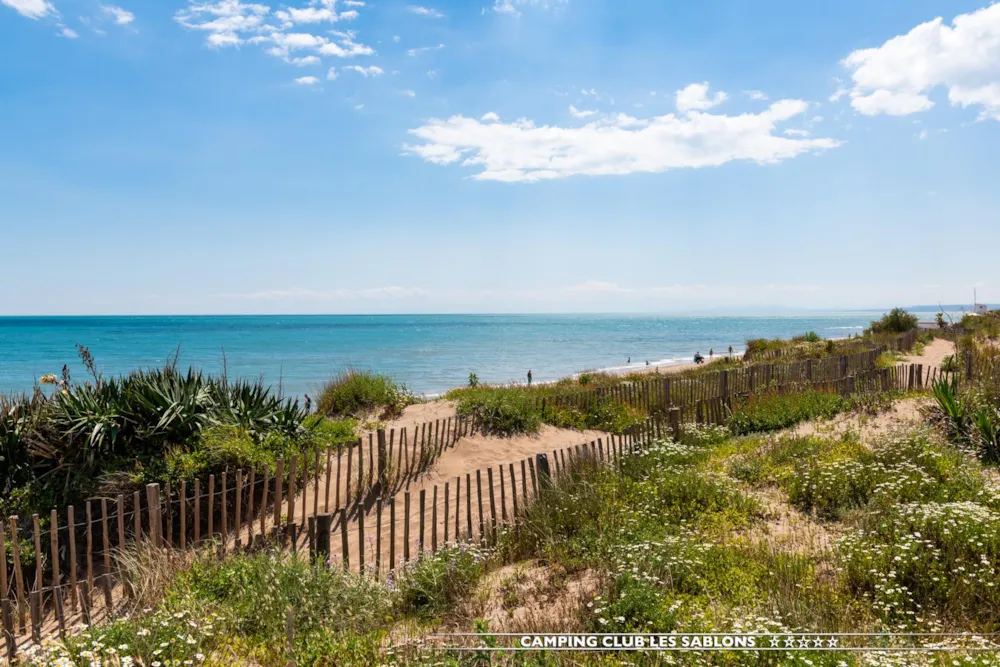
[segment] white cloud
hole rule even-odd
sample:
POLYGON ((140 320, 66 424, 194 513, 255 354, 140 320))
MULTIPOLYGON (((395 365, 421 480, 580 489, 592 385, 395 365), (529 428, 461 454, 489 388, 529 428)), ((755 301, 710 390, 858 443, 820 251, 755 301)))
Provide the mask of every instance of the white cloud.
POLYGON ((770 98, 763 92, 758 90, 745 91, 745 92, 751 101, 766 101, 770 98))
POLYGON ((829 96, 828 101, 832 103, 836 103, 842 98, 849 92, 847 89, 842 86, 838 86, 837 90, 833 94, 829 96))
POLYGON ((443 18, 445 15, 434 9, 417 5, 411 5, 407 8, 411 13, 432 18, 443 18))
POLYGON ((295 83, 308 86, 315 85, 319 83, 319 79, 314 76, 303 76, 295 79, 295 83))
POLYGON ((499 115, 494 112, 488 112, 481 117, 481 120, 485 122, 498 122, 500 119, 499 115))
POLYGON ((417 56, 424 53, 434 51, 440 50, 445 48, 445 44, 441 43, 435 46, 423 47, 409 49, 406 54, 411 57, 417 56))
POLYGON ((361 0, 345 0, 344 5, 350 7, 365 7, 365 2, 361 0))
POLYGON ((50 15, 57 15, 58 13, 53 5, 45 0, 0 0, 0 3, 15 10, 23 16, 33 19, 38 19, 50 15))
POLYGON ((393 39, 392 37, 394 43, 399 43, 400 41, 400 36, 398 35, 393 35, 393 39))
POLYGON ((718 105, 725 101, 728 97, 726 93, 720 91, 715 93, 713 97, 708 97, 709 85, 707 81, 702 83, 692 83, 683 89, 676 91, 675 97, 677 110, 682 113, 693 110, 706 110, 718 105))
POLYGON ((243 44, 244 35, 250 35, 273 29, 266 25, 265 20, 270 11, 269 7, 259 4, 247 4, 237 0, 218 0, 214 2, 201 3, 194 0, 190 0, 187 10, 178 11, 175 15, 175 20, 185 28, 209 32, 207 39, 210 46, 217 47, 243 44))
MULTIPOLYGON (((204 2, 189 0, 187 9, 175 13, 175 20, 187 29, 207 32, 206 42, 213 48, 251 44, 265 46, 268 53, 296 66, 318 64, 322 55, 347 58, 374 54, 374 48, 354 41, 355 33, 330 31, 336 39, 292 29, 297 25, 336 21, 355 17, 357 13, 353 10, 337 14, 334 9, 336 0, 310 0, 308 6, 299 8, 289 7, 272 13, 267 5, 247 3, 237 0, 211 0, 204 2), (311 51, 315 53, 291 58, 291 53, 296 51, 311 51)), ((350 6, 363 6, 356 3, 350 6)))
POLYGON ((527 118, 504 124, 492 117, 479 120, 458 115, 445 120, 433 119, 409 132, 423 143, 404 146, 405 151, 437 165, 459 164, 480 169, 473 179, 519 182, 562 178, 575 175, 601 175, 660 172, 674 169, 716 166, 733 161, 750 161, 760 164, 774 164, 803 154, 831 149, 841 145, 838 140, 830 138, 791 138, 782 136, 776 125, 807 112, 808 104, 800 100, 779 100, 757 114, 744 113, 734 116, 696 112, 680 115, 671 114, 645 119, 634 118, 623 114, 595 121, 579 127, 538 126, 527 118))
POLYGON ((889 90, 881 89, 866 95, 852 93, 851 104, 854 109, 865 115, 872 115, 884 114, 896 116, 903 116, 918 112, 924 111, 931 108, 934 104, 927 97, 921 94, 908 92, 894 92, 889 90))
POLYGON ((113 18, 115 23, 119 25, 129 25, 134 21, 135 17, 134 13, 117 6, 111 5, 101 5, 102 11, 113 18))
POLYGON ((380 76, 384 74, 384 70, 377 66, 371 66, 367 67, 355 65, 351 65, 342 68, 346 70, 352 70, 368 78, 369 76, 374 77, 380 76))
POLYGON ((786 136, 799 137, 809 137, 811 133, 807 130, 799 129, 787 129, 783 132, 786 136))
POLYGON ((334 80, 338 78, 338 74, 335 68, 331 67, 328 71, 327 76, 327 80, 334 80))
POLYGON ((575 118, 581 119, 598 114, 596 110, 580 110, 576 109, 574 105, 570 105, 569 110, 570 114, 575 118))
POLYGON ((401 91, 400 91, 402 95, 412 98, 416 97, 416 92, 411 89, 406 89, 401 91))
POLYGON ((992 4, 976 11, 955 16, 949 26, 940 17, 918 25, 905 34, 894 37, 878 47, 856 50, 842 60, 842 65, 851 72, 853 86, 850 92, 852 106, 863 115, 906 115, 930 109, 934 104, 927 95, 939 86, 947 89, 949 102, 955 106, 980 108, 982 116, 1000 119, 1000 4, 992 4))
POLYGON ((307 66, 320 65, 322 61, 319 57, 311 55, 309 56, 291 58, 287 61, 291 64, 302 67, 307 66))
POLYGON ((568 3, 568 0, 494 0, 493 11, 498 13, 516 17, 519 17, 521 14, 518 8, 530 5, 540 7, 546 9, 553 8, 557 8, 568 3))
POLYGON ((75 39, 79 37, 78 33, 70 28, 63 26, 60 31, 61 36, 65 37, 69 39, 75 39))

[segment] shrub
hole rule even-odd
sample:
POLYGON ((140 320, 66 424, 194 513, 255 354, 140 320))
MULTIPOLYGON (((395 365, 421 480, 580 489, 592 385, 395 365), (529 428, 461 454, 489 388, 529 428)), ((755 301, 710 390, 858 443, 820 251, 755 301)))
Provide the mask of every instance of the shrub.
POLYGON ((374 413, 380 420, 392 419, 401 415, 404 408, 412 401, 412 397, 404 385, 396 383, 391 377, 370 371, 349 369, 341 373, 329 381, 323 388, 317 404, 318 412, 326 416, 363 418, 374 413))
POLYGON ((820 341, 821 337, 814 331, 810 331, 802 335, 797 336, 792 339, 793 342, 800 342, 815 343, 820 341))
POLYGON ((484 433, 502 436, 511 436, 526 433, 537 433, 541 424, 541 412, 534 399, 529 393, 515 388, 481 388, 476 390, 467 390, 459 401, 456 411, 458 415, 472 418, 474 422, 484 433))
POLYGON ((894 308, 879 319, 870 323, 869 332, 874 334, 887 333, 904 333, 916 329, 918 325, 918 318, 903 308, 894 308))
POLYGON ((473 545, 462 542, 447 546, 434 553, 426 552, 416 560, 406 564, 396 570, 396 579, 394 583, 399 592, 398 605, 403 612, 427 618, 437 617, 454 608, 457 602, 469 595, 485 572, 490 553, 473 545))
POLYGON ((472 388, 478 387, 480 383, 478 376, 475 372, 470 372, 468 378, 468 386, 472 388))

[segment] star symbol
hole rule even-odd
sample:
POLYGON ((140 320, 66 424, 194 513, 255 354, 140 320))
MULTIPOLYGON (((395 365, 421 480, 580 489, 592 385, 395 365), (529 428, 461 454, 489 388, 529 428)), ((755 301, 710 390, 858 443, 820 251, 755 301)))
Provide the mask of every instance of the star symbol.
POLYGON ((815 637, 817 638, 813 639, 813 643, 814 647, 818 648, 822 648, 824 643, 823 639, 819 637, 815 637))
POLYGON ((771 635, 769 638, 770 643, 770 647, 774 648, 775 647, 779 647, 781 642, 781 635, 771 635))
POLYGON ((799 640, 799 647, 802 648, 808 648, 810 644, 810 641, 808 637, 801 637, 799 640))
POLYGON ((835 638, 830 638, 827 642, 827 646, 830 648, 837 648, 838 646, 838 640, 835 638))
POLYGON ((795 646, 795 638, 790 636, 785 638, 784 643, 786 648, 791 648, 795 646))

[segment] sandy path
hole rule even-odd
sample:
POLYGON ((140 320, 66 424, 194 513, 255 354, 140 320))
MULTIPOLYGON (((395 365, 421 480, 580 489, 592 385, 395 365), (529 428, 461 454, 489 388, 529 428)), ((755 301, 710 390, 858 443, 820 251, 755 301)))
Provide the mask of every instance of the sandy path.
POLYGON ((935 338, 931 343, 926 345, 921 355, 909 355, 904 357, 902 362, 908 364, 922 364, 927 368, 939 368, 941 363, 946 356, 955 354, 955 346, 952 342, 942 339, 935 338))

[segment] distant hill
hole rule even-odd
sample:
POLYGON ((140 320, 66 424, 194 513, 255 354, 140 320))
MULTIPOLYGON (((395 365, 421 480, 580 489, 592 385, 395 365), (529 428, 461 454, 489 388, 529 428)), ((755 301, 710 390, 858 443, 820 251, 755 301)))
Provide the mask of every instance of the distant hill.
POLYGON ((954 312, 955 311, 972 311, 972 304, 945 304, 941 305, 937 304, 932 305, 920 305, 908 306, 906 310, 919 311, 939 311, 941 310, 954 312))

